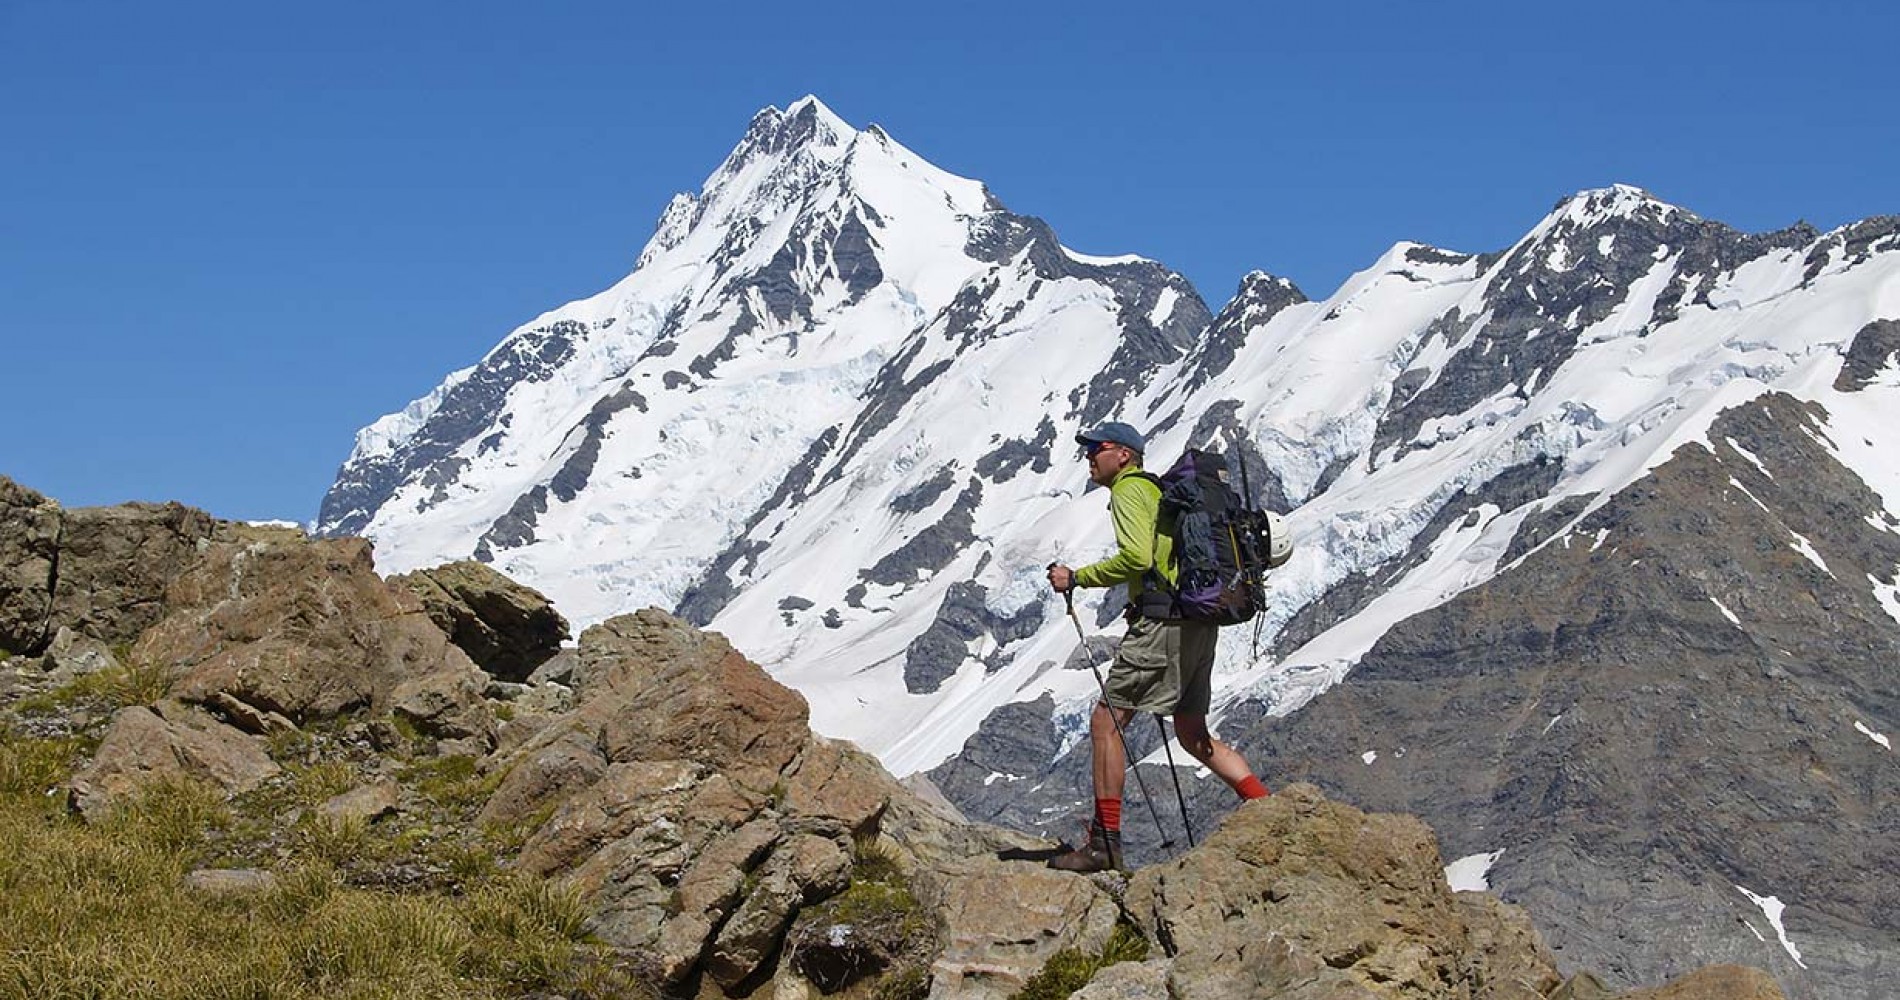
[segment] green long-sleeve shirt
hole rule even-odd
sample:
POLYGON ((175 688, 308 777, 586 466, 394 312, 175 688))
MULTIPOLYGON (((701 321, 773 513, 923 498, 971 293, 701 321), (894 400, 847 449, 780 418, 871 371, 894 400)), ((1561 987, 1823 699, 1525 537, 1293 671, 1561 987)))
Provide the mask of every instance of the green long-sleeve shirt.
POLYGON ((1158 530, 1161 489, 1137 467, 1131 465, 1120 472, 1110 486, 1110 508, 1118 550, 1111 557, 1074 570, 1075 585, 1082 587, 1109 587, 1119 583, 1127 584, 1131 599, 1143 591, 1143 574, 1152 567, 1172 587, 1176 577, 1172 556, 1172 538, 1158 530))

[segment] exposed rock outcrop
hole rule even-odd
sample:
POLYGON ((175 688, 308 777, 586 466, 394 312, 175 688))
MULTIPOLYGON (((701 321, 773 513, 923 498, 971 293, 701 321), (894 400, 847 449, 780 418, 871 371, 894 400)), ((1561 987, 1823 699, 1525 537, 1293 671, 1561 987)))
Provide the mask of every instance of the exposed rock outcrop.
POLYGON ((48 640, 60 526, 60 508, 42 495, 0 475, 0 651, 17 654, 38 655, 48 640))
POLYGON ((1206 843, 1175 861, 1143 869, 1132 878, 1126 900, 1131 917, 1172 957, 1168 980, 1201 996, 1324 996, 1510 998, 1542 997, 1561 984, 1553 957, 1545 952, 1521 912, 1509 907, 1459 907, 1448 885, 1430 828, 1409 815, 1369 815, 1326 799, 1313 787, 1298 784, 1238 809, 1206 843))
POLYGON ((537 874, 565 877, 585 893, 595 913, 593 931, 631 954, 656 981, 677 985, 701 973, 726 990, 740 990, 771 971, 781 942, 800 910, 846 889, 855 854, 882 837, 916 864, 958 848, 989 852, 1025 841, 996 832, 962 840, 945 830, 956 822, 908 792, 863 752, 811 734, 805 701, 734 651, 726 641, 655 609, 609 620, 582 633, 577 671, 581 703, 512 753, 490 765, 508 771, 480 818, 496 826, 543 820, 525 842, 518 865, 537 874))
POLYGON ((222 724, 205 713, 174 703, 163 703, 155 710, 137 706, 123 709, 115 717, 92 761, 72 782, 70 796, 72 807, 88 820, 103 819, 115 802, 167 781, 197 779, 210 784, 229 796, 247 791, 278 772, 279 766, 271 760, 260 741, 222 724))
POLYGON ((390 578, 390 582, 415 593, 432 621, 483 670, 504 681, 521 682, 559 652, 562 642, 568 639, 569 625, 544 595, 514 582, 485 564, 473 561, 461 561, 390 578))
POLYGON ((482 696, 486 677, 429 619, 414 596, 389 586, 374 572, 368 543, 362 539, 309 540, 216 545, 169 587, 166 600, 172 611, 134 644, 133 658, 177 674, 171 693, 183 700, 215 707, 227 698, 302 725, 359 710, 399 712, 425 734, 446 739, 473 739, 485 750, 493 741, 493 717, 482 696))

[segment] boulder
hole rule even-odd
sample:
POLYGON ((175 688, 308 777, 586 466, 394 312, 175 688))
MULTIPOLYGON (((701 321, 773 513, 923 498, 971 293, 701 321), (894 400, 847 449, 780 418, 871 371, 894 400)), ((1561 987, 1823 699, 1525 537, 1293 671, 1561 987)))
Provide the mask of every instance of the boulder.
POLYGON ((116 713, 91 763, 74 776, 70 788, 70 805, 88 822, 103 819, 114 805, 150 785, 169 780, 189 779, 208 782, 229 797, 251 790, 281 770, 267 755, 262 741, 219 723, 205 712, 173 703, 159 705, 160 712, 146 707, 128 707, 116 713))
POLYGON ((1125 899, 1129 915, 1172 960, 1169 976, 1173 993, 1202 997, 1311 996, 1518 998, 1561 982, 1533 932, 1502 904, 1459 904, 1446 884, 1434 836, 1416 817, 1366 814, 1326 799, 1310 785, 1294 784, 1271 797, 1242 805, 1201 847, 1169 863, 1147 867, 1131 879, 1125 899))
POLYGON ((53 686, 61 686, 71 682, 79 677, 119 666, 118 658, 109 645, 97 639, 81 634, 66 626, 61 626, 57 630, 41 659, 41 666, 53 686))
POLYGON ((1660 987, 1640 990, 1619 995, 1618 1000, 1784 1000, 1784 995, 1774 978, 1764 971, 1750 967, 1731 965, 1716 965, 1703 968, 1673 980, 1660 987))
POLYGON ((460 561, 391 578, 389 582, 417 595, 430 619, 476 664, 495 678, 521 682, 559 652, 570 627, 545 596, 512 580, 483 563, 460 561))
POLYGON ((383 778, 369 784, 362 785, 332 797, 315 808, 317 815, 333 823, 370 822, 397 811, 399 803, 399 788, 393 779, 383 778))
POLYGON ((271 712, 299 725, 365 710, 378 713, 398 708, 424 732, 446 738, 472 738, 493 745, 493 718, 481 694, 485 677, 429 620, 412 594, 389 587, 374 572, 369 543, 362 539, 307 540, 293 532, 281 537, 215 544, 167 590, 168 614, 138 640, 133 657, 180 675, 171 692, 185 701, 230 709, 233 700, 263 715, 271 712))
POLYGON ((50 622, 62 511, 57 503, 0 475, 0 652, 18 655, 40 655, 51 635, 50 622))
POLYGON ((578 710, 586 725, 598 724, 601 747, 611 761, 686 759, 717 769, 739 784, 762 791, 771 788, 810 738, 807 704, 800 695, 772 679, 715 633, 705 633, 654 608, 618 617, 586 630, 579 645, 582 668, 589 679, 579 687, 584 696, 598 686, 606 689, 578 710))
POLYGON ((706 974, 729 993, 734 993, 760 972, 766 960, 776 953, 800 906, 823 899, 843 890, 849 884, 850 854, 832 839, 806 834, 796 834, 782 841, 763 868, 757 883, 720 931, 705 962, 706 974))
POLYGON ((198 869, 186 874, 183 881, 187 889, 215 895, 243 895, 264 893, 276 889, 280 881, 272 871, 253 869, 198 869))
POLYGON ((129 643, 164 616, 168 584, 198 561, 213 537, 216 521, 204 512, 174 502, 163 504, 132 503, 116 506, 66 510, 62 523, 51 613, 53 623, 110 643, 129 643))
POLYGON ((1168 988, 1169 963, 1164 959, 1139 962, 1121 962, 1102 969, 1081 989, 1072 994, 1071 1000, 1172 1000, 1168 988))
POLYGON ((697 858, 678 884, 676 914, 666 922, 653 949, 657 978, 670 986, 682 982, 698 965, 714 933, 743 898, 746 880, 779 839, 778 823, 766 818, 749 822, 714 843, 697 858))
POLYGON ((931 967, 931 998, 1004 998, 1013 995, 1059 951, 1072 948, 1087 952, 1101 952, 1114 928, 1118 914, 1115 903, 1090 880, 1029 863, 977 857, 947 871, 939 911, 943 924, 943 948, 931 967))

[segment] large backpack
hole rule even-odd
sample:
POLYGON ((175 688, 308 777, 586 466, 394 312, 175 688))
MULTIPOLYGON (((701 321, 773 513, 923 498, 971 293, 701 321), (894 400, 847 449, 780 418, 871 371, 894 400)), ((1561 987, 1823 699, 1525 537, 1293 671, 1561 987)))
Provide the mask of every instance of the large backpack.
POLYGON ((1228 626, 1251 620, 1265 604, 1265 572, 1284 563, 1291 554, 1290 540, 1278 515, 1252 509, 1227 481, 1227 460, 1218 454, 1190 448, 1166 473, 1159 477, 1143 474, 1161 489, 1158 529, 1171 535, 1177 586, 1170 588, 1152 571, 1144 589, 1143 612, 1156 617, 1195 619, 1228 626))

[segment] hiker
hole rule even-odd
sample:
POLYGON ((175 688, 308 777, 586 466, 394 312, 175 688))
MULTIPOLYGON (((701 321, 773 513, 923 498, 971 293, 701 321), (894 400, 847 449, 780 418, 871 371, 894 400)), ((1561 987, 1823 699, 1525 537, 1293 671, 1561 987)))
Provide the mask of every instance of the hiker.
POLYGON ((1048 581, 1057 592, 1124 584, 1128 586, 1127 632, 1105 682, 1105 700, 1096 705, 1089 719, 1095 808, 1087 844, 1048 860, 1049 867, 1083 873, 1122 868, 1120 828, 1127 752, 1118 737, 1136 713, 1172 713, 1177 737, 1183 748, 1247 800, 1269 794, 1239 752, 1211 736, 1206 726, 1218 629, 1213 622, 1176 618, 1170 589, 1176 580, 1170 535, 1159 527, 1161 489, 1152 477, 1140 472, 1145 438, 1127 423, 1110 422, 1075 438, 1083 447, 1091 481, 1109 488, 1117 552, 1104 560, 1076 569, 1058 563, 1048 568, 1048 581))

